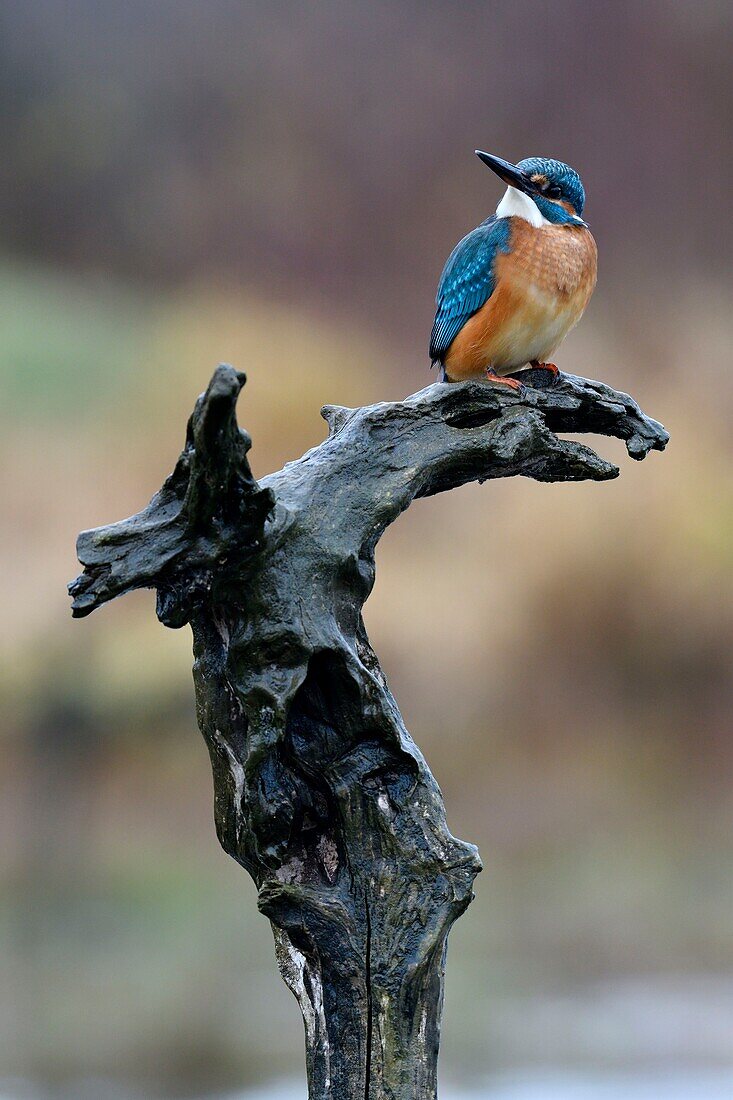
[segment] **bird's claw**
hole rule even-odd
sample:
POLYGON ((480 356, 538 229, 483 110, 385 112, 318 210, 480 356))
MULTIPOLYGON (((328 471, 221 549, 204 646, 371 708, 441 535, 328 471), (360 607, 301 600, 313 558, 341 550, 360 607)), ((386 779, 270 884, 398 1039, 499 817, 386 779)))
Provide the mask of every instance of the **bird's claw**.
POLYGON ((538 383, 541 378, 543 383, 536 388, 547 388, 556 384, 562 374, 556 364, 534 361, 530 363, 528 373, 533 374, 538 383))
POLYGON ((497 384, 508 386, 512 389, 520 396, 526 395, 526 388, 523 383, 517 379, 510 376, 500 376, 487 368, 485 371, 487 381, 497 384))

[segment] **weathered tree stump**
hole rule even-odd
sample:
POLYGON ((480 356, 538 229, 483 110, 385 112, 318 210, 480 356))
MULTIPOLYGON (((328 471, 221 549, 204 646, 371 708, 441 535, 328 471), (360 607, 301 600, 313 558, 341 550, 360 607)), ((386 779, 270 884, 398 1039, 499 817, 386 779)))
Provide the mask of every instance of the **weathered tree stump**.
POLYGON ((80 534, 77 551, 85 571, 70 587, 76 617, 135 587, 156 588, 158 618, 170 627, 192 624, 198 721, 213 763, 216 829, 223 848, 251 874, 259 890, 259 908, 272 921, 280 972, 300 1003, 305 1022, 310 1100, 427 1100, 434 1099, 447 933, 471 900, 473 879, 481 867, 476 847, 455 839, 447 828, 441 792, 403 722, 366 634, 360 611, 375 581, 374 547, 387 526, 417 497, 428 496, 470 482, 521 475, 541 481, 608 480, 619 471, 588 448, 555 433, 591 432, 620 437, 634 459, 665 447, 668 437, 661 425, 645 416, 631 398, 596 382, 566 375, 548 387, 545 372, 525 372, 526 393, 488 384, 433 385, 405 400, 356 409, 324 408, 330 434, 322 444, 257 484, 248 465, 249 437, 236 426, 235 405, 245 376, 221 365, 195 406, 177 468, 144 510, 128 520, 80 534))

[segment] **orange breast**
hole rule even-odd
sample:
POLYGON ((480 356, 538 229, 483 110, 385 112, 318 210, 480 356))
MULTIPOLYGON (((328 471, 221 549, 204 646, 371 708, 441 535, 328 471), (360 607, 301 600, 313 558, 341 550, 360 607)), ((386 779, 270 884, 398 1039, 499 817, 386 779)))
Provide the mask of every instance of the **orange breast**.
POLYGON ((457 380, 481 375, 488 365, 500 374, 519 369, 532 361, 548 361, 567 333, 579 320, 592 294, 596 282, 597 252, 594 239, 588 229, 563 226, 534 227, 522 219, 512 218, 511 253, 497 256, 495 269, 496 283, 494 291, 482 308, 468 320, 450 346, 445 361, 448 377, 457 380))

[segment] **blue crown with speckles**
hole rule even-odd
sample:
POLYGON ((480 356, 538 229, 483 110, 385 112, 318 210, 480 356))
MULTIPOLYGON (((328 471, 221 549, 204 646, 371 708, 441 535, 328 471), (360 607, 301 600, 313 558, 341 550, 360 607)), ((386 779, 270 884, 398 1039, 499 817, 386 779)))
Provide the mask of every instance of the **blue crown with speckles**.
POLYGON ((563 162, 549 158, 533 157, 518 162, 517 167, 531 178, 536 175, 544 176, 550 185, 554 185, 560 189, 560 198, 571 203, 578 216, 582 216, 585 203, 585 191, 578 173, 571 167, 563 162))

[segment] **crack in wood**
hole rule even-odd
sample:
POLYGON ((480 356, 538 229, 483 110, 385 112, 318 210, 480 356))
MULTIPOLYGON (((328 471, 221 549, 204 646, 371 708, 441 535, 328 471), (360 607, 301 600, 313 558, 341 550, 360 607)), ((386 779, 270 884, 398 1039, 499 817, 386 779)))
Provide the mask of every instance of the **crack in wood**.
POLYGON ((373 1034, 373 997, 371 969, 372 935, 370 909, 369 904, 368 889, 365 889, 364 897, 365 913, 365 981, 367 996, 366 1034, 365 1081, 364 1100, 370 1100, 371 1084, 372 1050, 373 1034))

